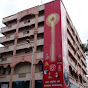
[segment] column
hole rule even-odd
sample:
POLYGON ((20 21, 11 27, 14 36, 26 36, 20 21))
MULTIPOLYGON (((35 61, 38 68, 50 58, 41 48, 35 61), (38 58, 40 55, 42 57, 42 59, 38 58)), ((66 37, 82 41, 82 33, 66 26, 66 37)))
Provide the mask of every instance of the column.
POLYGON ((35 23, 34 36, 34 61, 33 65, 32 78, 32 88, 35 88, 35 69, 36 63, 35 65, 36 60, 36 56, 37 46, 37 39, 38 27, 38 14, 34 15, 36 16, 35 19, 35 23))
POLYGON ((11 67, 11 72, 9 84, 9 88, 12 88, 12 80, 14 72, 14 67, 11 67))
MULTIPOLYGON (((16 49, 18 37, 19 25, 19 20, 17 20, 17 25, 16 32, 14 38, 15 39, 14 44, 13 56, 16 55, 16 49)), ((10 77, 9 88, 12 88, 12 82, 14 71, 14 67, 11 67, 11 73, 10 77)), ((13 57, 12 59, 12 65, 13 63, 13 57)))
POLYGON ((15 38, 14 45, 13 55, 16 55, 16 48, 18 36, 19 26, 19 20, 17 20, 17 27, 16 32, 14 38, 15 38))

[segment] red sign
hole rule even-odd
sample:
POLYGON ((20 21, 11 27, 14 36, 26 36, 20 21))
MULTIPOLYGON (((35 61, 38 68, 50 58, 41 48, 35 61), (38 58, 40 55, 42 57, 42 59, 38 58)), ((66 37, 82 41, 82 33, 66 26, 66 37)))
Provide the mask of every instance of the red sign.
POLYGON ((45 5, 45 16, 44 31, 44 57, 43 66, 44 64, 43 69, 43 88, 69 88, 69 80, 68 71, 68 67, 67 63, 68 65, 67 52, 65 56, 64 46, 66 49, 66 53, 67 51, 67 33, 65 36, 65 33, 63 33, 67 31, 64 31, 63 27, 62 28, 61 30, 61 28, 63 22, 61 22, 62 18, 61 19, 61 14, 64 15, 61 12, 61 8, 62 8, 60 0, 57 0, 50 3, 46 4, 45 5), (64 62, 66 60, 67 62, 66 66, 64 62), (66 37, 66 41, 64 43, 64 41, 66 37), (63 59, 64 57, 64 61, 63 59), (64 66, 66 67, 63 67, 64 66))

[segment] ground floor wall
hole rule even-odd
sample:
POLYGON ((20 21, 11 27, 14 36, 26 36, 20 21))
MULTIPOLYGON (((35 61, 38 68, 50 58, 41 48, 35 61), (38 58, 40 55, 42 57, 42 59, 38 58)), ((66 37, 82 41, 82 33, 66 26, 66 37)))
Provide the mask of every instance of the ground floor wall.
MULTIPOLYGON (((31 81, 13 81, 12 84, 12 88, 29 88, 30 82, 31 81)), ((35 88, 42 88, 42 84, 44 84, 42 82, 44 81, 40 80, 35 80, 35 88)), ((9 88, 9 82, 0 82, 0 88, 9 88)))
MULTIPOLYGON (((12 84, 12 88, 29 88, 30 82, 31 81, 13 81, 12 84)), ((35 88, 42 88, 43 80, 35 80, 35 88)), ((9 86, 9 82, 0 82, 0 88, 8 88, 9 86)), ((70 82, 70 88, 80 88, 78 86, 70 82)))

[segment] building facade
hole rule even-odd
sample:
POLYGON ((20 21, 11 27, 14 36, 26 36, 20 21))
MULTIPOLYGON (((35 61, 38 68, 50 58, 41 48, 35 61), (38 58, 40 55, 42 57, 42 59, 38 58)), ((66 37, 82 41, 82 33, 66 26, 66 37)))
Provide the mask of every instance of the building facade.
MULTIPOLYGON (((4 36, 5 37, 0 37, 0 43, 5 46, 4 47, 0 47, 0 88, 17 88, 15 87, 24 88, 28 88, 29 86, 30 81, 32 57, 32 47, 34 47, 34 58, 32 74, 32 88, 42 88, 43 80, 43 71, 44 45, 44 33, 45 15, 45 5, 38 6, 19 12, 16 14, 3 18, 3 23, 7 26, 2 28, 1 27, 1 32, 4 36), (30 41, 31 45, 25 41, 29 38, 30 38, 30 41)), ((66 21, 67 33, 68 51, 69 70, 70 88, 86 88, 84 85, 84 83, 88 83, 86 75, 87 75, 87 73, 86 66, 87 68, 86 58, 81 48, 81 45, 82 43, 77 32, 75 27, 74 27, 70 18, 67 12, 66 13, 66 21)), ((52 3, 51 1, 50 3, 52 3)), ((61 1, 60 3, 62 3, 61 1)))

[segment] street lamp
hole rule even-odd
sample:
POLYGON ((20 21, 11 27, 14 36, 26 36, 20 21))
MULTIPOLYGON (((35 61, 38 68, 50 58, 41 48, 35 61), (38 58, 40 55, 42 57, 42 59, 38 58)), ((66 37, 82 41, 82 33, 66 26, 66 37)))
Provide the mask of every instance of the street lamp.
POLYGON ((34 51, 34 47, 31 45, 30 40, 31 39, 26 39, 26 42, 28 42, 32 48, 32 58, 31 67, 31 71, 30 80, 30 84, 29 88, 32 88, 32 75, 33 63, 34 51))

